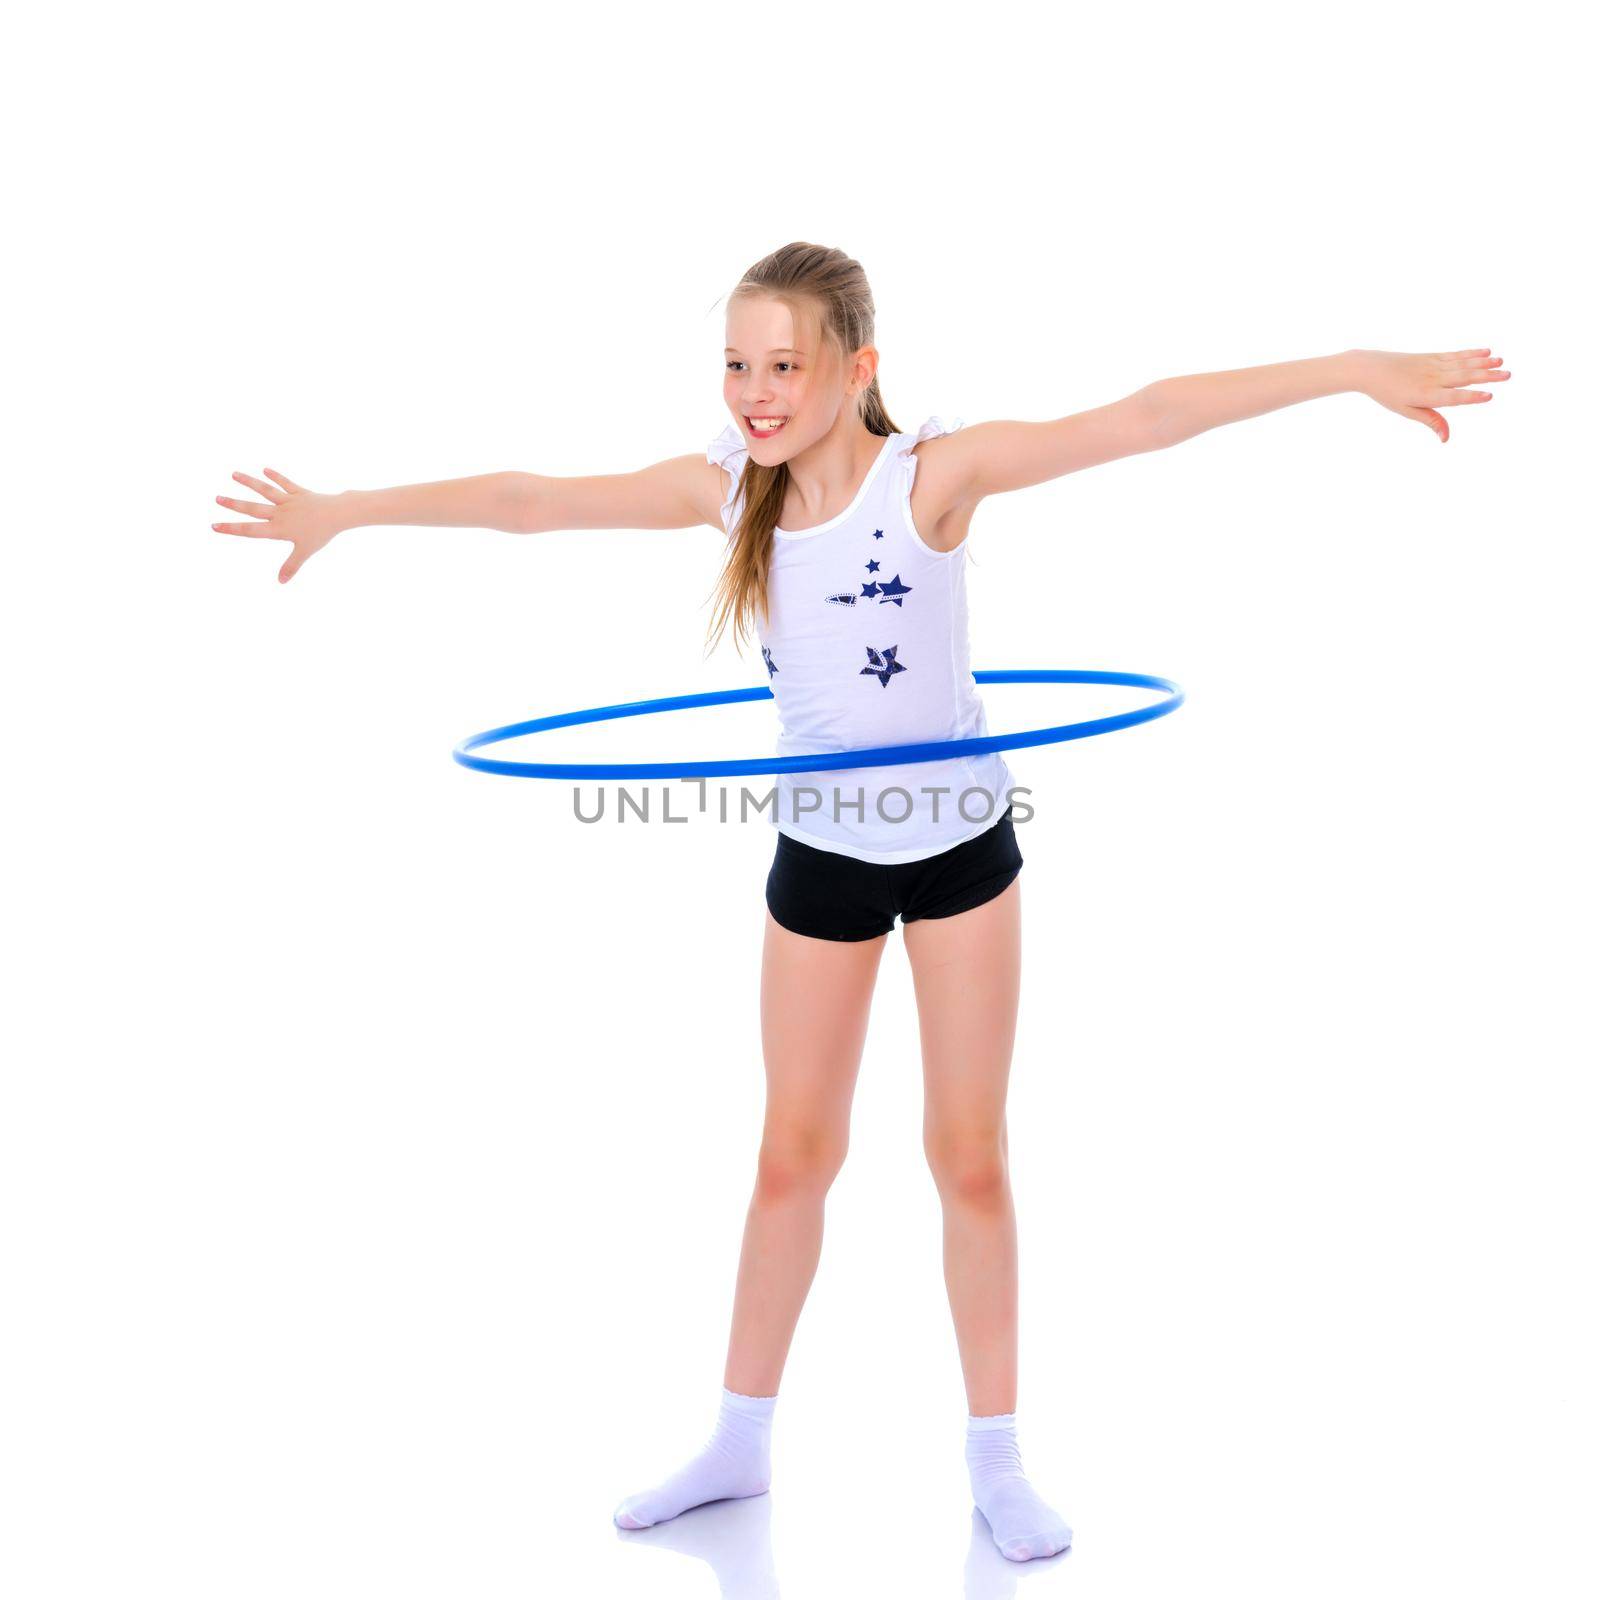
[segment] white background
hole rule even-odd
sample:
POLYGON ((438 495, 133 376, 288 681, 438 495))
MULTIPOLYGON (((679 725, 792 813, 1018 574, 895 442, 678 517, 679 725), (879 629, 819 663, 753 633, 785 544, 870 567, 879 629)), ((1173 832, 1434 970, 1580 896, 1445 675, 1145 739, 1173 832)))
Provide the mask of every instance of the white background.
MULTIPOLYGON (((0 1124, 2 1587, 12 1596, 962 1596, 1157 1596, 1214 1584, 1237 1596, 1594 1594, 1595 599, 1586 63, 1550 5, 872 9, 86 8, 21 23, 4 69, 10 225, 6 403, 7 1038, 0 1124), (478 776, 448 758, 467 732, 553 710, 763 681, 758 654, 703 650, 719 533, 359 529, 278 586, 283 548, 210 533, 234 468, 338 490, 518 469, 589 475, 701 449, 721 427, 722 298, 747 264, 793 238, 839 245, 865 264, 877 296, 882 388, 894 421, 1064 416, 1164 377, 1336 352, 1492 346, 1516 375, 1487 405, 1451 409, 1449 445, 1356 394, 1315 401, 985 504, 972 533, 975 665, 1101 667, 1172 676, 1189 701, 1150 725, 1010 757, 1035 806, 1023 846, 1024 986, 1010 1112, 1022 1271, 1022 1459, 1077 1532, 1070 1555, 1015 1569, 972 1514, 961 1453, 965 1405, 939 1268, 939 1209, 922 1157, 913 999, 899 932, 884 958, 845 1170, 775 1416, 773 1493, 623 1536, 611 1508, 697 1450, 712 1426, 762 1107, 757 982, 770 825, 577 823, 569 786, 478 776)), ((582 746, 623 758, 760 754, 774 731, 762 706, 613 726, 582 746)), ((989 690, 991 727, 1008 730, 1145 703, 1137 691, 989 690)))

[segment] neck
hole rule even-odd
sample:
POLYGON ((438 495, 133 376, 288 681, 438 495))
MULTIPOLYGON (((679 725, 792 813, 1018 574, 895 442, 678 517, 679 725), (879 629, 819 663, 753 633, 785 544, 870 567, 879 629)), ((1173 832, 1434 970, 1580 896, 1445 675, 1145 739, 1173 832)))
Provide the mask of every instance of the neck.
POLYGON ((840 422, 819 440, 789 460, 788 502, 798 509, 787 519, 808 525, 826 520, 846 506, 884 445, 884 437, 870 433, 860 419, 852 418, 848 423, 840 422))

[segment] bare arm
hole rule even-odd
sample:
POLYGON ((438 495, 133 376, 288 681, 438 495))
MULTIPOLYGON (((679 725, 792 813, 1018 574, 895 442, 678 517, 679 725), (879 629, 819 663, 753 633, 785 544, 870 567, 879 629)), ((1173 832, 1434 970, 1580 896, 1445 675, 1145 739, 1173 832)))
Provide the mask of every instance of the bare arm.
POLYGON ((1445 443, 1449 437, 1448 423, 1436 408, 1489 401, 1493 392, 1467 387, 1476 383, 1506 381, 1511 373, 1500 369, 1503 361, 1486 347, 1452 352, 1417 354, 1355 349, 1328 356, 1234 370, 1164 379, 1144 391, 1152 410, 1152 423, 1161 446, 1179 442, 1207 429, 1314 398, 1345 392, 1361 393, 1398 414, 1425 424, 1445 443))
POLYGON ((279 582, 287 582, 311 556, 341 531, 373 525, 482 527, 517 533, 600 528, 679 528, 703 523, 721 527, 722 469, 698 454, 668 459, 632 473, 569 478, 510 471, 396 487, 325 494, 307 490, 270 468, 264 469, 270 483, 236 471, 232 476, 264 497, 265 503, 217 496, 218 503, 260 519, 251 523, 212 523, 216 531, 243 536, 285 539, 294 546, 279 572, 279 582))
POLYGON ((511 532, 520 531, 514 523, 519 507, 517 481, 522 475, 512 472, 498 472, 477 476, 370 490, 346 490, 332 497, 338 504, 340 530, 379 525, 479 527, 511 532))
POLYGON ((1444 441, 1449 427, 1436 407, 1488 401, 1492 393, 1465 387, 1474 383, 1503 381, 1510 376, 1487 348, 1435 354, 1413 354, 1360 350, 1275 364, 1162 379, 1111 404, 1051 421, 990 421, 928 441, 923 447, 941 488, 936 498, 946 505, 973 504, 987 495, 1015 490, 1135 453, 1166 448, 1212 428, 1316 397, 1359 391, 1398 414, 1426 424, 1444 441))
POLYGON ((1252 367, 1169 378, 1153 383, 1144 392, 1147 424, 1157 448, 1165 448, 1220 425, 1249 418, 1304 401, 1359 390, 1363 374, 1358 352, 1351 352, 1252 367))
POLYGON ((670 458, 631 473, 582 477, 553 477, 527 473, 509 473, 514 531, 529 532, 607 528, 666 529, 706 524, 719 527, 724 470, 701 453, 670 458))

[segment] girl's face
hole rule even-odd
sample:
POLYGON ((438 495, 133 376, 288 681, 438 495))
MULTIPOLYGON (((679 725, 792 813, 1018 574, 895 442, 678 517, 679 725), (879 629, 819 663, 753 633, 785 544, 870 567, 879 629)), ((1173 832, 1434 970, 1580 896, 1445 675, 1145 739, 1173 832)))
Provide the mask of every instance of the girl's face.
POLYGON ((724 399, 746 438, 753 460, 771 467, 793 456, 830 431, 845 398, 814 328, 797 333, 789 306, 778 300, 762 296, 743 298, 729 306, 726 337, 724 399))

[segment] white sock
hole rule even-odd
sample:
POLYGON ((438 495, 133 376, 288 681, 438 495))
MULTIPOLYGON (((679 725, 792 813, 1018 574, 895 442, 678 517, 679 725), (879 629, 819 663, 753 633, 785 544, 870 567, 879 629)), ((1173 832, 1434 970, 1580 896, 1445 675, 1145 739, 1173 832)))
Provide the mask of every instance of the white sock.
POLYGON ((1051 1555, 1071 1546, 1071 1530, 1057 1513, 1039 1497, 1022 1471, 1015 1430, 1015 1412, 984 1417, 967 1416, 966 1457, 974 1500, 988 1522, 997 1546, 1005 1557, 1016 1562, 1051 1555))
POLYGON ((723 1387, 717 1426, 702 1452, 654 1488, 624 1499, 613 1514, 615 1523, 625 1529, 641 1529, 672 1518, 693 1507, 713 1500, 748 1497, 765 1492, 770 1485, 770 1430, 776 1396, 754 1397, 738 1394, 723 1387))

